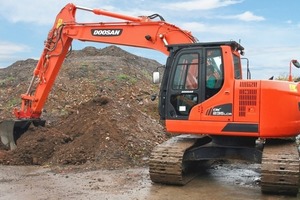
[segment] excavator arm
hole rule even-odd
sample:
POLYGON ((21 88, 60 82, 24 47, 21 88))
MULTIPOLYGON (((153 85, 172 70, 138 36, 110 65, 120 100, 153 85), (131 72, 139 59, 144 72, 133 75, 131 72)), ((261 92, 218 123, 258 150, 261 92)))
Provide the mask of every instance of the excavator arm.
POLYGON ((134 17, 106 11, 99 9, 91 9, 74 5, 70 3, 63 8, 57 16, 53 26, 49 33, 45 43, 43 51, 33 74, 30 84, 26 93, 21 95, 21 107, 13 110, 17 120, 4 121, 0 123, 0 131, 1 141, 12 148, 15 148, 15 142, 28 128, 31 123, 35 125, 44 125, 45 121, 41 119, 42 110, 54 83, 59 72, 63 62, 67 55, 71 46, 73 39, 79 40, 122 45, 152 49, 157 50, 167 55, 169 54, 166 45, 185 43, 194 43, 198 40, 192 36, 190 32, 181 29, 169 23, 165 22, 163 18, 157 14, 149 16, 134 17), (75 18, 77 10, 87 11, 96 14, 120 20, 120 22, 112 22, 82 23, 76 22, 75 18), (156 17, 160 17, 158 21, 152 19, 156 17))
POLYGON ((22 95, 22 104, 20 110, 15 110, 15 114, 18 119, 23 119, 40 118, 41 112, 47 99, 49 93, 54 83, 58 73, 71 45, 73 39, 84 41, 88 41, 139 47, 153 49, 168 55, 166 45, 170 44, 185 43, 193 43, 197 41, 190 33, 164 21, 154 21, 147 17, 132 17, 97 9, 92 9, 77 7, 73 4, 67 4, 58 15, 54 24, 48 35, 43 52, 37 65, 34 71, 33 78, 27 93, 22 95), (120 22, 81 23, 75 22, 75 14, 78 9, 92 12, 98 15, 102 15, 128 21, 120 22), (38 82, 36 88, 32 88, 36 81, 38 82))

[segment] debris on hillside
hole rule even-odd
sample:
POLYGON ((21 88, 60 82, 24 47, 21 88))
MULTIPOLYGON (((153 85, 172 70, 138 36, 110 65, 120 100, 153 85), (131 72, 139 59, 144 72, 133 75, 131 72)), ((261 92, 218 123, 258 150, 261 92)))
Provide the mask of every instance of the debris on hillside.
MULTIPOLYGON (((45 106, 43 118, 47 120, 46 127, 31 127, 18 141, 18 149, 11 151, 4 151, 5 147, 0 146, 0 164, 25 165, 76 165, 91 164, 103 168, 108 169, 147 164, 148 157, 153 147, 166 139, 163 126, 160 124, 157 109, 157 101, 151 102, 150 95, 158 92, 158 86, 151 84, 151 74, 160 64, 155 61, 131 54, 115 46, 110 46, 103 49, 97 49, 93 47, 88 47, 82 50, 74 51, 65 61, 45 106)), ((14 106, 19 106, 21 94, 25 92, 37 61, 29 59, 25 61, 19 61, 5 69, 0 69, 0 107, 1 119, 13 118, 11 112, 14 106)))

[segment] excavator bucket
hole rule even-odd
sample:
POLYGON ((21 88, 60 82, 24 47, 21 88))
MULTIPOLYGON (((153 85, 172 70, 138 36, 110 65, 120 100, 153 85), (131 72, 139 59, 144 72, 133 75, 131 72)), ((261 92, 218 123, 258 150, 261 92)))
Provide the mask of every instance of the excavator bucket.
POLYGON ((8 147, 12 150, 16 148, 16 142, 28 129, 32 122, 34 125, 35 126, 45 126, 45 121, 43 120, 5 120, 1 122, 0 123, 0 135, 1 141, 4 145, 8 147))

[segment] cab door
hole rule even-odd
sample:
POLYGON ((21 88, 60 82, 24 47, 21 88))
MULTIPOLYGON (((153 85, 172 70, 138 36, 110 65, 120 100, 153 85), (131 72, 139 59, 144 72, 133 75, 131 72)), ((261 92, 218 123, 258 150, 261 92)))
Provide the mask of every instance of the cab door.
POLYGON ((196 49, 183 50, 178 52, 172 64, 171 73, 168 85, 168 93, 166 101, 167 103, 167 111, 166 115, 168 119, 188 119, 190 111, 194 106, 205 100, 204 99, 205 85, 203 81, 205 76, 202 60, 202 48, 194 48, 196 49))

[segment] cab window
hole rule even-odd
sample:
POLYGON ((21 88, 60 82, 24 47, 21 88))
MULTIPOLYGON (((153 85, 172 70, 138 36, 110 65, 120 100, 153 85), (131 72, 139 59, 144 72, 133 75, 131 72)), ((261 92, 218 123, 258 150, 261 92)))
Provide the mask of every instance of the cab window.
POLYGON ((205 89, 206 87, 205 94, 205 99, 207 99, 215 95, 221 88, 223 84, 224 80, 224 70, 220 48, 216 48, 214 49, 207 49, 206 52, 206 82, 205 89))
POLYGON ((240 58, 234 54, 233 54, 234 70, 234 75, 235 79, 242 79, 242 75, 241 68, 240 58))
POLYGON ((198 89, 198 75, 199 71, 198 69, 199 61, 198 54, 183 54, 180 58, 177 64, 174 78, 173 80, 172 89, 198 89))
POLYGON ((170 114, 172 116, 187 116, 194 105, 195 106, 198 102, 198 95, 197 91, 199 88, 199 59, 200 57, 198 53, 189 53, 187 54, 181 54, 176 64, 175 68, 174 77, 171 86, 173 90, 177 90, 170 96, 170 102, 173 107, 175 112, 172 111, 170 114))

